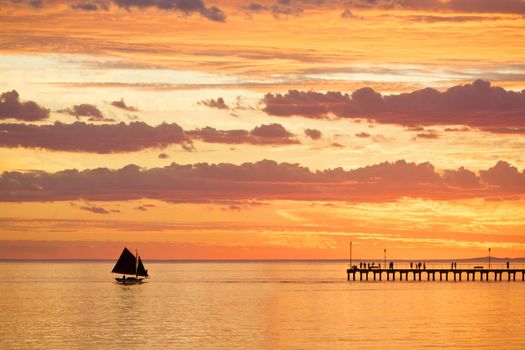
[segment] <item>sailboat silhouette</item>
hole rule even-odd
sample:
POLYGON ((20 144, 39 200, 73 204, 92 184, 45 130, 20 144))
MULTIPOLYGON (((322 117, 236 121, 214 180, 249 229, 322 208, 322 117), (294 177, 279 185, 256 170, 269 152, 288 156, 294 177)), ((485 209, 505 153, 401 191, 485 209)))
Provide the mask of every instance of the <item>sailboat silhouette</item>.
POLYGON ((135 284, 142 283, 145 278, 149 278, 148 273, 143 264, 136 250, 136 256, 132 253, 125 247, 114 267, 111 272, 114 273, 123 274, 123 277, 116 277, 115 279, 118 283, 125 284, 135 284), (127 277, 126 275, 132 275, 127 277))

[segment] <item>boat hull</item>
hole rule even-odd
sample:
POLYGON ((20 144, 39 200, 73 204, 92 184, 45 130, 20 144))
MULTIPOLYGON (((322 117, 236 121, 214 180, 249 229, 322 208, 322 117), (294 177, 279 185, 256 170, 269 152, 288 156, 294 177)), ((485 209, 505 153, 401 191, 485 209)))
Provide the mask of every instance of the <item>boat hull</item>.
POLYGON ((144 278, 133 277, 121 278, 118 277, 114 279, 120 284, 139 284, 143 283, 144 278))

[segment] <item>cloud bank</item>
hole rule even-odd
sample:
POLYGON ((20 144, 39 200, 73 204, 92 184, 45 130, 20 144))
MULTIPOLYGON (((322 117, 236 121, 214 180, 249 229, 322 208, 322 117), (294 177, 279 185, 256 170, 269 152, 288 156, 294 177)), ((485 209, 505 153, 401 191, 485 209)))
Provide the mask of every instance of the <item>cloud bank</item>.
POLYGON ((485 197, 520 196, 525 193, 525 172, 503 161, 488 169, 476 173, 463 168, 438 173, 431 163, 410 163, 403 160, 395 162, 385 162, 351 170, 339 168, 317 171, 295 164, 265 160, 257 162, 238 165, 223 163, 218 164, 200 163, 189 165, 172 164, 165 167, 144 169, 132 164, 116 170, 101 168, 80 171, 73 169, 50 173, 42 171, 19 172, 15 171, 1 173, 0 179, 0 202, 84 200, 97 201, 127 200, 147 198, 173 202, 203 202, 249 200, 322 200, 357 202, 377 202, 392 201, 407 197, 431 199, 455 199, 485 197))
POLYGON ((207 7, 203 0, 112 0, 119 7, 129 9, 134 7, 139 9, 154 8, 161 10, 179 11, 185 14, 199 13, 202 16, 210 20, 218 22, 225 22, 226 16, 224 12, 219 8, 215 6, 207 7))
POLYGON ((321 92, 290 90, 284 94, 266 94, 262 101, 264 105, 263 111, 270 115, 285 117, 297 115, 309 118, 328 118, 332 117, 345 118, 370 119, 379 123, 400 125, 409 127, 437 125, 460 125, 478 128, 489 132, 510 133, 525 133, 525 91, 516 92, 493 86, 487 81, 477 80, 471 84, 461 85, 452 87, 442 92, 432 88, 427 88, 408 93, 404 93, 396 95, 382 95, 374 90, 367 87, 354 91, 351 95, 340 92, 321 92))
POLYGON ((193 150, 193 140, 197 139, 207 143, 267 145, 281 145, 300 144, 294 134, 285 129, 281 124, 263 124, 250 130, 219 130, 209 127, 186 131, 176 123, 164 123, 157 126, 151 126, 143 122, 138 122, 111 124, 93 124, 82 122, 77 122, 70 124, 55 122, 54 124, 40 125, 13 123, 0 123, 0 147, 14 148, 18 147, 43 149, 55 151, 82 152, 87 152, 103 154, 131 152, 138 151, 149 148, 164 148, 170 145, 180 145, 187 151, 193 150))

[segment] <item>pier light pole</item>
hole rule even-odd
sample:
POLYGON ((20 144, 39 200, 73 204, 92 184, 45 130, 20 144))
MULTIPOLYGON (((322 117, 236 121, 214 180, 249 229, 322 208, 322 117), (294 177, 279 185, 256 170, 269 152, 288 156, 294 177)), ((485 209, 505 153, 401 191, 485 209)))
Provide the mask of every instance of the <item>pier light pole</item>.
POLYGON ((386 270, 386 247, 384 250, 384 267, 386 270))
POLYGON ((489 271, 491 267, 491 248, 488 248, 489 258, 489 271))

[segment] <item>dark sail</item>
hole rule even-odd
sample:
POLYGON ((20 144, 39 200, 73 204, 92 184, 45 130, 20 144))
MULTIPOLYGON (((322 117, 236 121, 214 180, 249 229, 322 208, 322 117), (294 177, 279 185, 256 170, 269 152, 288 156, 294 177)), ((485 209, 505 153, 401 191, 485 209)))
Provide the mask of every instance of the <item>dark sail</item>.
POLYGON ((138 270, 137 268, 136 259, 134 255, 125 247, 123 251, 112 271, 114 273, 118 273, 132 275, 138 274, 136 275, 147 277, 147 272, 144 267, 139 257, 138 270))
POLYGON ((138 264, 137 275, 139 276, 148 277, 148 274, 146 269, 145 269, 140 257, 138 259, 138 264))

